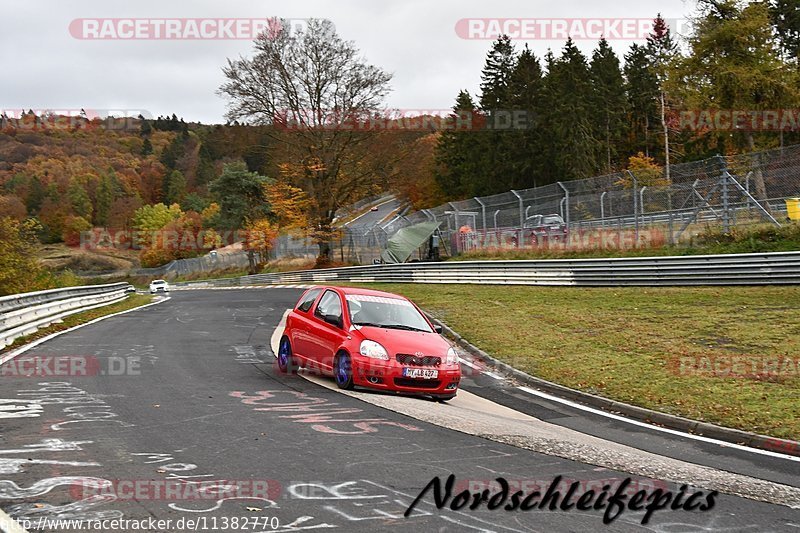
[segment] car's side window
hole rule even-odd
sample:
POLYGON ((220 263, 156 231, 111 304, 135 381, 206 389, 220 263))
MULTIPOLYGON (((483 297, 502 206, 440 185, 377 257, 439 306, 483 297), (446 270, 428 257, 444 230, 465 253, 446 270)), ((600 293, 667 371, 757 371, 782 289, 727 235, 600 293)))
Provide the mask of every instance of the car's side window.
POLYGON ((342 317, 342 307, 340 297, 334 292, 329 290, 325 292, 318 304, 315 313, 318 317, 324 319, 325 317, 341 319, 342 317))
POLYGON ((315 289, 308 291, 298 306, 298 310, 304 312, 308 312, 311 308, 314 302, 321 291, 321 289, 315 289))

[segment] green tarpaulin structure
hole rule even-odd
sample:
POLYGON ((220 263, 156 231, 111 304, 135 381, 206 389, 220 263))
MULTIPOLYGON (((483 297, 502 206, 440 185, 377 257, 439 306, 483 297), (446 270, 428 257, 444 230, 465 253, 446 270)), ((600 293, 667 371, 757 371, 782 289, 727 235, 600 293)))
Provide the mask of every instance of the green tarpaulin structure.
POLYGON ((427 242, 430 237, 436 231, 440 224, 439 222, 425 222, 403 228, 396 232, 388 241, 387 249, 381 253, 381 259, 383 263, 388 263, 393 264, 406 262, 410 257, 414 251, 427 242))

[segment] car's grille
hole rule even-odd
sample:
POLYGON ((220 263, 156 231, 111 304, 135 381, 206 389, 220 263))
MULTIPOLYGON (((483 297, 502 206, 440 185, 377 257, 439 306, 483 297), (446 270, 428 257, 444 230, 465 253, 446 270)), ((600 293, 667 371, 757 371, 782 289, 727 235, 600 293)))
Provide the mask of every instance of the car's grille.
POLYGON ((408 378, 394 378, 394 385, 401 387, 405 387, 427 389, 435 389, 440 386, 441 382, 437 380, 419 380, 408 378))
POLYGON ((397 354, 396 359, 400 364, 411 366, 441 366, 441 358, 433 356, 419 356, 408 354, 397 354))

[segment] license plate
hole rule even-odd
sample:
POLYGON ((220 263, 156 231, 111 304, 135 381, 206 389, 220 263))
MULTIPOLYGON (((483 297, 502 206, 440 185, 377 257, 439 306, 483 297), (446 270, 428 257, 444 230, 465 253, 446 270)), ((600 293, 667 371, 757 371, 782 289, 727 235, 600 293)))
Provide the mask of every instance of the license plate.
POLYGON ((438 379, 438 370, 403 368, 403 376, 409 378, 432 379, 438 379))

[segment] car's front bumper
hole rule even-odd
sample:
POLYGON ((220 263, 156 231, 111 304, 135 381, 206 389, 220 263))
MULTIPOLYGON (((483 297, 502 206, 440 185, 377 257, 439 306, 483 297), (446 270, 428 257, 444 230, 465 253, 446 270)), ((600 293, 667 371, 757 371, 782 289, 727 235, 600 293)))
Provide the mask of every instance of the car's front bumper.
POLYGON ((357 386, 389 391, 440 396, 452 395, 456 393, 461 377, 460 365, 420 366, 404 366, 393 361, 377 361, 364 358, 353 359, 353 382, 357 386), (428 370, 436 370, 438 374, 435 379, 408 378, 403 375, 403 368, 408 368, 428 370))

